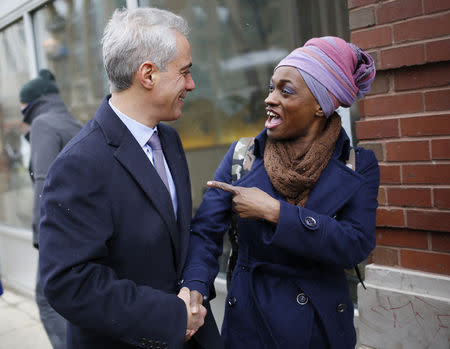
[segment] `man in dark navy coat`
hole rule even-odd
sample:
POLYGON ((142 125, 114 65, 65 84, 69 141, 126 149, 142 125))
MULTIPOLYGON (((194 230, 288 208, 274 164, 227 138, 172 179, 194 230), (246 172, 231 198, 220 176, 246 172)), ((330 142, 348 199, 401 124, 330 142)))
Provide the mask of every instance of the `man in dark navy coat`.
POLYGON ((196 88, 190 73, 191 62, 190 47, 186 37, 188 29, 185 20, 167 11, 145 8, 131 10, 116 10, 105 30, 102 43, 104 63, 112 94, 104 99, 94 117, 60 154, 49 171, 42 197, 42 218, 40 228, 40 268, 45 294, 52 306, 68 320, 68 348, 98 349, 143 348, 220 348, 220 338, 213 317, 202 305, 192 314, 190 307, 189 292, 179 286, 188 246, 191 214, 191 190, 187 164, 179 136, 172 128, 159 122, 179 119, 186 94, 196 88))

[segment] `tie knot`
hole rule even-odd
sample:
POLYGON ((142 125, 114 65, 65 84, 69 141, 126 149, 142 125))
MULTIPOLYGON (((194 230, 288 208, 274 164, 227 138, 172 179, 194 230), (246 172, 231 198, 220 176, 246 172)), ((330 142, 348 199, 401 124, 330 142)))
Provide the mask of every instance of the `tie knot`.
POLYGON ((161 150, 161 145, 159 137, 156 131, 155 131, 147 143, 153 150, 161 150))

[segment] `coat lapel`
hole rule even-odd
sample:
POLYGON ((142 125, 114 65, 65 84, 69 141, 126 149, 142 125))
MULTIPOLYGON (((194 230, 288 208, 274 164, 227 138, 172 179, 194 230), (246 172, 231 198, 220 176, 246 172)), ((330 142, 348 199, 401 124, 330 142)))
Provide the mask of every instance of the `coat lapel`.
POLYGON ((310 194, 305 206, 306 207, 319 213, 331 216, 338 212, 355 192, 363 183, 364 179, 361 175, 347 167, 344 163, 335 158, 332 158, 322 173, 314 188, 310 194))
POLYGON ((178 260, 179 272, 181 272, 187 254, 189 241, 189 231, 188 227, 191 219, 192 211, 189 174, 186 162, 181 149, 177 146, 178 143, 176 139, 173 139, 165 129, 165 125, 159 123, 160 138, 165 158, 167 162, 176 188, 178 208, 177 223, 178 223, 176 248, 178 252, 178 260))
POLYGON ((179 245, 178 230, 173 208, 170 196, 161 179, 145 154, 133 136, 110 107, 108 103, 109 96, 107 96, 97 111, 95 118, 102 129, 109 145, 117 148, 114 153, 114 156, 123 166, 135 180, 147 196, 152 203, 155 209, 160 215, 166 224, 173 244, 178 255, 179 245))

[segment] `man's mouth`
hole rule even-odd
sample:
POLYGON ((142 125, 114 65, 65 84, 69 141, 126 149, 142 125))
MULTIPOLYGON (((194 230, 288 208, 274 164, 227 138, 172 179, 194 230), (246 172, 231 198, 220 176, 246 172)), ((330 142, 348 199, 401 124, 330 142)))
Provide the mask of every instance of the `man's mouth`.
POLYGON ((187 93, 182 93, 178 98, 178 99, 180 102, 184 102, 185 97, 186 99, 187 93))
POLYGON ((283 121, 279 115, 270 110, 267 110, 266 115, 267 113, 268 118, 265 124, 265 128, 270 129, 272 129, 276 127, 282 123, 283 121))

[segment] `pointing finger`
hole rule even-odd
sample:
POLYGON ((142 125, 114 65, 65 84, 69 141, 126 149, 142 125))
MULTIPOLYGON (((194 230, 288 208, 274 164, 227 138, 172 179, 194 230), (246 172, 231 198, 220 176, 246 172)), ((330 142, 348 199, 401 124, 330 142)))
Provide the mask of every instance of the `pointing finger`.
POLYGON ((220 189, 231 193, 234 195, 235 195, 239 192, 238 187, 225 183, 217 181, 208 181, 207 184, 210 187, 212 187, 220 189))

